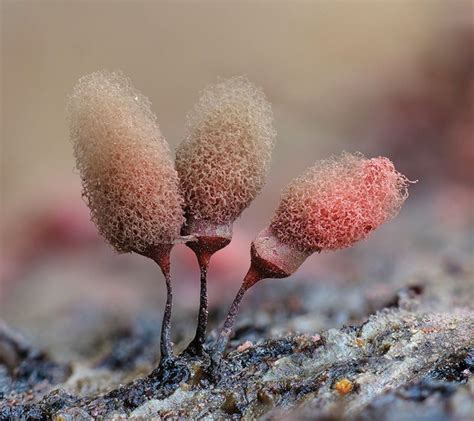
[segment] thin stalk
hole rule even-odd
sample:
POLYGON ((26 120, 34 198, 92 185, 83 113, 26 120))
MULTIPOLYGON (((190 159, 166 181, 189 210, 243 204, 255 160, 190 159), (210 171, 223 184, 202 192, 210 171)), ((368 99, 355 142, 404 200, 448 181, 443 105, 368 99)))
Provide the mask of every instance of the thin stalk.
POLYGON ((222 328, 215 343, 211 357, 211 365, 210 367, 211 373, 215 373, 219 367, 225 350, 229 341, 233 326, 240 307, 240 305, 244 295, 249 288, 263 278, 262 274, 252 265, 244 279, 244 280, 232 303, 222 328))
POLYGON ((201 357, 205 355, 204 348, 208 319, 207 275, 209 262, 213 254, 225 247, 230 243, 232 236, 232 223, 228 223, 220 225, 204 220, 197 220, 191 215, 187 215, 187 223, 182 232, 183 235, 189 235, 195 238, 185 244, 196 254, 200 270, 200 301, 198 318, 196 331, 193 339, 183 353, 188 355, 201 357))
POLYGON ((214 379, 218 379, 218 370, 231 334, 232 330, 239 308, 241 302, 246 291, 256 283, 265 278, 284 278, 290 276, 308 255, 300 252, 291 250, 270 234, 264 229, 251 246, 251 265, 231 306, 222 328, 215 343, 213 351, 211 355, 211 363, 209 369, 209 373, 214 379))
POLYGON ((166 285, 167 291, 167 296, 163 318, 162 322, 161 335, 160 346, 161 356, 161 360, 163 363, 172 359, 173 355, 170 336, 171 324, 172 302, 173 297, 172 292, 172 288, 170 276, 170 271, 163 271, 165 278, 166 285))
POLYGON ((211 365, 216 368, 219 366, 224 352, 229 340, 233 325, 235 321, 236 316, 239 310, 240 304, 244 295, 247 290, 244 283, 239 290, 233 301, 223 326, 216 341, 211 359, 212 364, 211 365))
POLYGON ((159 265, 165 278, 167 293, 167 297, 162 322, 160 342, 160 349, 161 355, 160 366, 174 359, 170 335, 171 325, 172 303, 173 297, 170 270, 170 256, 171 246, 168 247, 161 247, 155 250, 152 257, 155 262, 159 265))
POLYGON ((205 341, 208 321, 208 308, 207 285, 207 272, 211 255, 208 253, 204 252, 202 253, 196 253, 200 269, 200 302, 197 327, 194 339, 193 339, 184 352, 193 355, 202 356, 204 350, 203 345, 205 341))

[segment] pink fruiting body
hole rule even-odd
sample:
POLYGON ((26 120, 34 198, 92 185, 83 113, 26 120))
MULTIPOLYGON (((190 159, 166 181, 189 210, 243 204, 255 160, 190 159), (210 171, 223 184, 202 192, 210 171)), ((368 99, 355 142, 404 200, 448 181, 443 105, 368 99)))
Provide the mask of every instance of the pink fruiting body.
POLYGON ((129 80, 120 73, 100 71, 81 78, 75 87, 68 101, 68 113, 71 137, 78 167, 83 185, 83 194, 91 210, 92 218, 100 232, 117 251, 146 253, 148 249, 163 244, 172 244, 179 236, 184 219, 182 208, 183 201, 179 191, 177 175, 170 154, 169 148, 160 131, 150 107, 150 101, 132 87, 129 80))
POLYGON ((270 224, 270 229, 280 241, 300 251, 311 252, 325 250, 335 250, 348 247, 365 237, 384 222, 396 216, 408 194, 407 187, 409 182, 406 177, 396 171, 393 164, 389 159, 382 157, 368 159, 359 154, 344 153, 340 156, 321 161, 311 168, 301 177, 293 181, 285 190, 279 206, 270 224))
POLYGON ((212 357, 211 372, 216 373, 226 346, 242 299, 246 291, 256 283, 265 278, 284 278, 294 273, 310 254, 324 250, 335 250, 347 247, 362 239, 384 222, 392 218, 397 214, 408 195, 408 179, 395 170, 393 163, 385 157, 367 159, 361 154, 344 153, 340 156, 321 161, 311 168, 301 177, 293 181, 285 190, 279 205, 269 227, 260 232, 251 245, 251 266, 232 304, 222 329, 216 341, 212 357))

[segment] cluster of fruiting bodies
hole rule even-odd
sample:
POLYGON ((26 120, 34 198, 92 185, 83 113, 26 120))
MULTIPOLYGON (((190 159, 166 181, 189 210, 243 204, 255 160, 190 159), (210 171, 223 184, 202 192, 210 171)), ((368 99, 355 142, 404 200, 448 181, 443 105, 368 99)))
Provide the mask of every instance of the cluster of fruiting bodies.
POLYGON ((264 185, 276 136, 271 106, 261 90, 242 77, 222 81, 204 90, 198 102, 188 117, 185 137, 177 149, 174 164, 169 148, 158 126, 149 100, 133 88, 129 80, 120 73, 102 71, 80 78, 68 101, 68 118, 75 155, 83 186, 83 194, 99 231, 118 252, 134 252, 153 259, 160 267, 166 279, 167 297, 161 335, 161 365, 174 360, 170 339, 170 323, 172 299, 172 285, 170 277, 170 251, 176 243, 185 243, 195 252, 201 271, 200 307, 196 335, 185 352, 199 357, 209 352, 213 371, 220 365, 242 297, 249 288, 261 279, 289 277, 314 252, 345 248, 364 238, 373 230, 396 215, 407 196, 408 179, 395 170, 391 161, 383 157, 368 159, 362 155, 346 153, 317 163, 285 188, 279 205, 269 225, 259 233, 252 243, 250 268, 238 292, 216 341, 205 350, 207 319, 207 269, 212 255, 230 243, 232 236, 232 224, 249 205, 264 185))

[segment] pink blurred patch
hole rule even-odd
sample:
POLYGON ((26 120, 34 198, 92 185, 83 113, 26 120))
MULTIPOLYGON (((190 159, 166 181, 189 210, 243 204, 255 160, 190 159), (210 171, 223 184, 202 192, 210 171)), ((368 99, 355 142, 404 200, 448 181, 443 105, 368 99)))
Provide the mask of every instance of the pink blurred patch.
POLYGON ((0 256, 0 280, 6 280, 13 279, 19 276, 35 261, 53 252, 59 252, 63 253, 83 247, 87 247, 91 244, 101 241, 96 229, 90 219, 88 210, 77 192, 62 191, 64 192, 43 195, 41 204, 31 205, 26 211, 13 215, 3 221, 2 231, 3 245, 0 256))

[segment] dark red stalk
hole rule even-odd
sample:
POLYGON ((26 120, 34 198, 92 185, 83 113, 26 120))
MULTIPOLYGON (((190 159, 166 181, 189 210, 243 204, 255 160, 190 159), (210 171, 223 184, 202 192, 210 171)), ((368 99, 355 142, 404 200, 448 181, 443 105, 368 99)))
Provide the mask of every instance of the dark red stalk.
POLYGON ((256 283, 265 278, 281 278, 288 277, 291 273, 262 257, 256 248, 257 240, 251 245, 251 265, 231 306, 222 328, 215 343, 211 356, 211 362, 210 371, 213 376, 215 376, 220 365, 226 347, 229 341, 234 323, 239 310, 240 304, 246 291, 256 283))
POLYGON ((210 260, 213 254, 229 244, 230 239, 225 237, 218 237, 198 236, 196 241, 186 243, 194 252, 197 258, 200 269, 200 302, 197 326, 195 336, 184 352, 190 355, 197 356, 202 356, 204 351, 203 347, 205 340, 208 321, 208 309, 207 286, 207 272, 210 260))
POLYGON ((160 345, 161 358, 160 363, 160 367, 174 359, 171 342, 170 334, 171 324, 172 302, 173 297, 170 273, 170 253, 173 246, 171 245, 161 245, 152 248, 143 254, 155 261, 161 269, 165 278, 167 293, 166 302, 162 322, 160 345))

